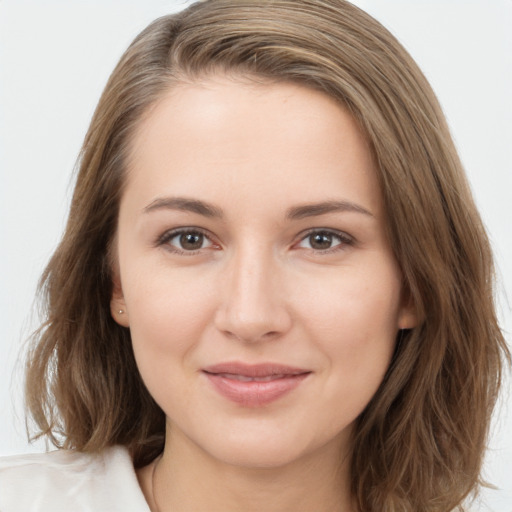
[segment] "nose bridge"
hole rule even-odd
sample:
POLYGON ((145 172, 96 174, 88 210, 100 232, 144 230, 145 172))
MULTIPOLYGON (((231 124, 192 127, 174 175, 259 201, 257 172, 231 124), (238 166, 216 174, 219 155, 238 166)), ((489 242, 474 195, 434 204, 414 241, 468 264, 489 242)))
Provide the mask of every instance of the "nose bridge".
POLYGON ((270 336, 275 337, 285 332, 290 327, 290 318, 285 306, 279 266, 270 248, 261 245, 255 242, 247 243, 236 251, 229 263, 225 274, 222 278, 223 298, 218 314, 217 320, 218 328, 230 335, 245 341, 257 341, 270 336))

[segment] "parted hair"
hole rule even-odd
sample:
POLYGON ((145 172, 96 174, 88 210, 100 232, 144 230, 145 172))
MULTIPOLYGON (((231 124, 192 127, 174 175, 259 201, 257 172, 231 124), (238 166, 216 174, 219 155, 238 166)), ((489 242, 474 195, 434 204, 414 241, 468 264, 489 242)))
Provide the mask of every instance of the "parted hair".
POLYGON ((477 492, 490 421, 506 359, 510 359, 495 313, 493 261, 490 246, 444 117, 431 87, 411 57, 390 33, 372 17, 344 0, 205 0, 151 23, 131 44, 110 77, 91 122, 80 156, 76 183, 65 234, 41 278, 40 289, 45 319, 32 338, 27 362, 26 397, 33 437, 47 437, 58 447, 94 452, 115 444, 128 446, 137 468, 149 463, 163 450, 165 415, 145 389, 134 359, 129 330, 118 325, 111 316, 112 276, 112 250, 132 135, 145 114, 173 85, 221 72, 275 82, 293 82, 319 90, 342 103, 359 123, 372 150, 386 210, 388 235, 403 277, 403 284, 421 319, 417 328, 398 332, 393 360, 378 391, 356 422, 351 459, 351 488, 359 510, 379 512, 463 510, 463 501, 477 492))

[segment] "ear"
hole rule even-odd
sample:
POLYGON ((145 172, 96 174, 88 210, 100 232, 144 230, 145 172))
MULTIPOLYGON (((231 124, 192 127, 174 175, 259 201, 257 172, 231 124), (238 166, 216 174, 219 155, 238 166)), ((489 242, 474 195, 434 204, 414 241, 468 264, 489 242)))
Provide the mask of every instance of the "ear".
POLYGON ((411 329, 418 326, 420 322, 419 316, 416 305, 413 299, 411 294, 408 290, 404 290, 402 300, 402 304, 400 310, 399 310, 397 326, 399 330, 407 329, 411 329))
POLYGON ((118 272, 114 270, 113 281, 113 287, 111 300, 110 304, 111 314, 114 320, 120 325, 127 328, 130 326, 128 309, 127 308, 118 272))

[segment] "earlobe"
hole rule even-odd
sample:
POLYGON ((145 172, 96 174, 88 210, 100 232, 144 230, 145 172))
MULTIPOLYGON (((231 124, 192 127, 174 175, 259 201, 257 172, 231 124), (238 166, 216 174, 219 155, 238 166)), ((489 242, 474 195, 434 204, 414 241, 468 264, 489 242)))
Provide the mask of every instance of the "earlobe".
POLYGON ((403 300, 404 304, 403 304, 399 313, 398 319, 397 326, 399 330, 407 329, 411 329, 419 325, 419 317, 416 305, 410 293, 406 293, 403 300))
POLYGON ((111 314, 114 320, 120 325, 124 327, 129 327, 130 323, 129 322, 129 317, 124 300, 125 299, 120 298, 116 298, 112 297, 110 306, 111 308, 111 314))
POLYGON ((118 277, 114 275, 113 282, 113 286, 112 297, 110 303, 110 307, 112 318, 120 325, 124 327, 130 327, 129 316, 121 285, 118 277))
POLYGON ((408 329, 412 329, 418 325, 418 321, 416 313, 414 308, 410 309, 406 308, 408 309, 403 309, 399 316, 398 323, 398 330, 408 329))

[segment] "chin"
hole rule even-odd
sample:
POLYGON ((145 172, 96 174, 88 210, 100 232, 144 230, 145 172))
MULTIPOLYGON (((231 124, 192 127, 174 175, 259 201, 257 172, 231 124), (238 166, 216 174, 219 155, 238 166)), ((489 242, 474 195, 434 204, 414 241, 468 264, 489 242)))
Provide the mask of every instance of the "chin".
POLYGON ((341 434, 330 436, 328 432, 323 432, 321 437, 316 436, 314 432, 293 432, 293 429, 282 426, 272 429, 265 430, 264 424, 250 428, 232 430, 221 437, 215 436, 205 441, 201 448, 216 461, 236 467, 250 469, 276 469, 291 465, 300 461, 302 465, 306 459, 320 455, 324 453, 332 458, 333 450, 338 450, 342 453, 345 435, 341 434))
POLYGON ((223 449, 217 449, 209 454, 215 458, 215 459, 231 466, 248 469, 277 469, 292 464, 296 461, 301 460, 306 454, 297 449, 297 447, 279 446, 275 446, 272 442, 265 446, 265 442, 258 442, 236 445, 232 445, 223 449))

